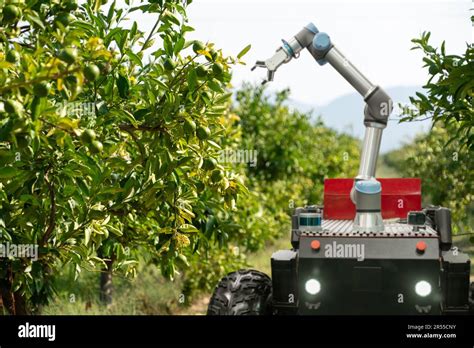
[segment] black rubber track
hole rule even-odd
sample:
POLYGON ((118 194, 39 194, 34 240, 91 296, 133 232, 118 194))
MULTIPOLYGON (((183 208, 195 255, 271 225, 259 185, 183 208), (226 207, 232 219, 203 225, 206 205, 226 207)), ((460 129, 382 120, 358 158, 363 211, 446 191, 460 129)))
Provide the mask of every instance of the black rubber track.
POLYGON ((270 278, 264 273, 254 270, 238 270, 240 271, 230 273, 219 282, 210 300, 208 307, 207 315, 267 315, 271 314, 271 301, 272 283, 270 278))

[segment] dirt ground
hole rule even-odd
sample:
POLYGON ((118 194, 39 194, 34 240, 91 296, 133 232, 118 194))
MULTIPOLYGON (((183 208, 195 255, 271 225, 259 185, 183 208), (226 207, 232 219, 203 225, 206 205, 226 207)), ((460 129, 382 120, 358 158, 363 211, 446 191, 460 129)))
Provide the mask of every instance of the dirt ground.
POLYGON ((206 315, 207 308, 211 294, 203 294, 198 297, 193 303, 190 307, 186 308, 179 309, 178 311, 173 314, 178 315, 206 315))

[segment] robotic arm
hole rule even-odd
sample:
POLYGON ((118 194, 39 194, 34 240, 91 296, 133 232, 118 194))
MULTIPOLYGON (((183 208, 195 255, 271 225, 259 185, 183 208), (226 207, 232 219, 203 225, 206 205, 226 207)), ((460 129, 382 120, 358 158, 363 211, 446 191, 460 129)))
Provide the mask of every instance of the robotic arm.
POLYGON ((387 124, 388 118, 392 110, 392 101, 385 91, 377 85, 373 85, 362 73, 357 70, 332 43, 329 36, 323 32, 319 32, 315 25, 310 23, 299 32, 288 42, 282 40, 283 44, 272 57, 264 61, 257 61, 252 70, 259 66, 267 69, 267 78, 263 83, 273 80, 276 71, 282 64, 287 63, 294 58, 298 58, 300 52, 306 48, 320 65, 329 62, 361 95, 366 103, 364 111, 364 123, 366 128, 359 170, 356 180, 371 180, 375 178, 376 165, 380 147, 382 133, 387 124))

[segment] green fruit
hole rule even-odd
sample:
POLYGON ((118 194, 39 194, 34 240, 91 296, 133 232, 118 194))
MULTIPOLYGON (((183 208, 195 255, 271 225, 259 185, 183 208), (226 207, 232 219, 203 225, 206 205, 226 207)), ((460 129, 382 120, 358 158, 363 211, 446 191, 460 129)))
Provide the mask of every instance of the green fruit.
POLYGON ((20 133, 15 136, 18 146, 20 149, 24 149, 25 148, 31 144, 31 137, 29 137, 27 133, 20 133))
POLYGON ((72 64, 77 60, 78 56, 78 54, 77 49, 69 47, 60 51, 58 58, 68 64, 72 64))
POLYGON ((196 133, 197 137, 201 140, 203 140, 207 139, 210 135, 210 129, 207 127, 203 126, 199 126, 196 131, 196 133))
POLYGON ((65 27, 70 26, 68 25, 76 19, 72 14, 65 12, 60 12, 56 17, 54 21, 60 23, 65 27))
POLYGON ((204 78, 207 74, 207 69, 204 67, 200 65, 196 68, 196 75, 200 78, 204 78))
POLYGON ((207 56, 206 57, 207 60, 210 61, 210 62, 215 60, 217 56, 217 52, 215 50, 211 50, 210 52, 211 58, 207 56))
POLYGON ((216 183, 220 181, 224 178, 224 174, 223 171, 219 170, 220 169, 215 169, 211 174, 211 181, 214 183, 216 183))
POLYGON ((90 145, 90 150, 94 153, 98 153, 102 152, 103 148, 103 144, 99 141, 95 140, 93 140, 90 145))
POLYGON ((198 182, 195 184, 197 192, 200 193, 205 189, 205 185, 201 182, 198 182))
POLYGON ((83 131, 80 137, 83 142, 87 144, 89 144, 93 142, 96 138, 96 133, 91 129, 87 129, 83 131))
POLYGON ((429 68, 429 72, 432 76, 433 75, 437 74, 439 70, 438 71, 438 67, 433 65, 434 66, 430 66, 429 68))
POLYGON ((94 81, 97 80, 100 75, 100 69, 94 64, 92 64, 85 67, 84 72, 85 77, 90 81, 94 81))
POLYGON ((3 18, 5 22, 10 23, 14 22, 20 19, 21 15, 21 11, 17 6, 13 5, 8 5, 3 8, 3 18))
POLYGON ((214 158, 205 158, 203 161, 202 168, 205 170, 209 170, 207 171, 213 170, 216 168, 217 162, 214 158))
POLYGON ((188 135, 193 135, 196 129, 196 124, 193 120, 187 119, 185 119, 183 125, 183 129, 185 134, 188 135))
POLYGON ((34 95, 40 97, 45 97, 48 95, 51 88, 51 84, 45 81, 43 81, 34 85, 33 88, 34 95))
POLYGON ((222 65, 218 63, 216 63, 212 66, 212 70, 214 74, 219 76, 219 75, 223 74, 224 70, 222 65))
POLYGON ((23 105, 18 102, 14 100, 6 100, 4 103, 4 108, 6 112, 10 114, 19 115, 21 114, 23 110, 23 105))
POLYGON ((163 63, 164 68, 168 71, 171 71, 175 69, 175 64, 170 58, 166 58, 164 62, 163 63))
POLYGON ((198 51, 201 51, 205 49, 205 48, 204 44, 200 41, 195 41, 193 44, 192 48, 195 53, 198 53, 198 51))
POLYGON ((20 60, 20 56, 19 52, 18 52, 14 50, 9 50, 6 56, 6 61, 12 63, 16 63, 20 60))

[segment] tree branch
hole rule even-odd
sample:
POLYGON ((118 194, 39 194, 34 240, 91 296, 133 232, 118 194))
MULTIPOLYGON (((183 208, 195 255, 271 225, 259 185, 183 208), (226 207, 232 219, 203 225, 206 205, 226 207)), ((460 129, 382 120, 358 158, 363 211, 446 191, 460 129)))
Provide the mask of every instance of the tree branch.
MULTIPOLYGON (((45 178, 45 180, 48 186, 49 190, 50 199, 51 205, 48 228, 43 236, 41 243, 41 247, 45 245, 49 239, 55 227, 56 221, 56 203, 55 198, 54 183, 48 179, 48 173, 46 173, 45 178)), ((47 171, 50 169, 49 167, 47 171)))
POLYGON ((141 158, 143 165, 145 162, 145 151, 142 144, 141 145, 137 137, 132 128, 120 128, 129 134, 132 138, 136 144, 140 152, 141 158))
POLYGON ((154 132, 154 131, 167 133, 167 129, 161 125, 153 126, 139 125, 135 126, 128 124, 121 124, 123 125, 119 125, 119 129, 128 132, 136 130, 154 132))
POLYGON ((56 80, 62 77, 81 70, 80 69, 79 67, 71 70, 66 70, 62 72, 55 74, 51 76, 43 76, 27 81, 20 82, 9 85, 4 86, 0 88, 0 94, 2 94, 6 91, 17 88, 23 87, 29 85, 35 84, 46 80, 56 80))

